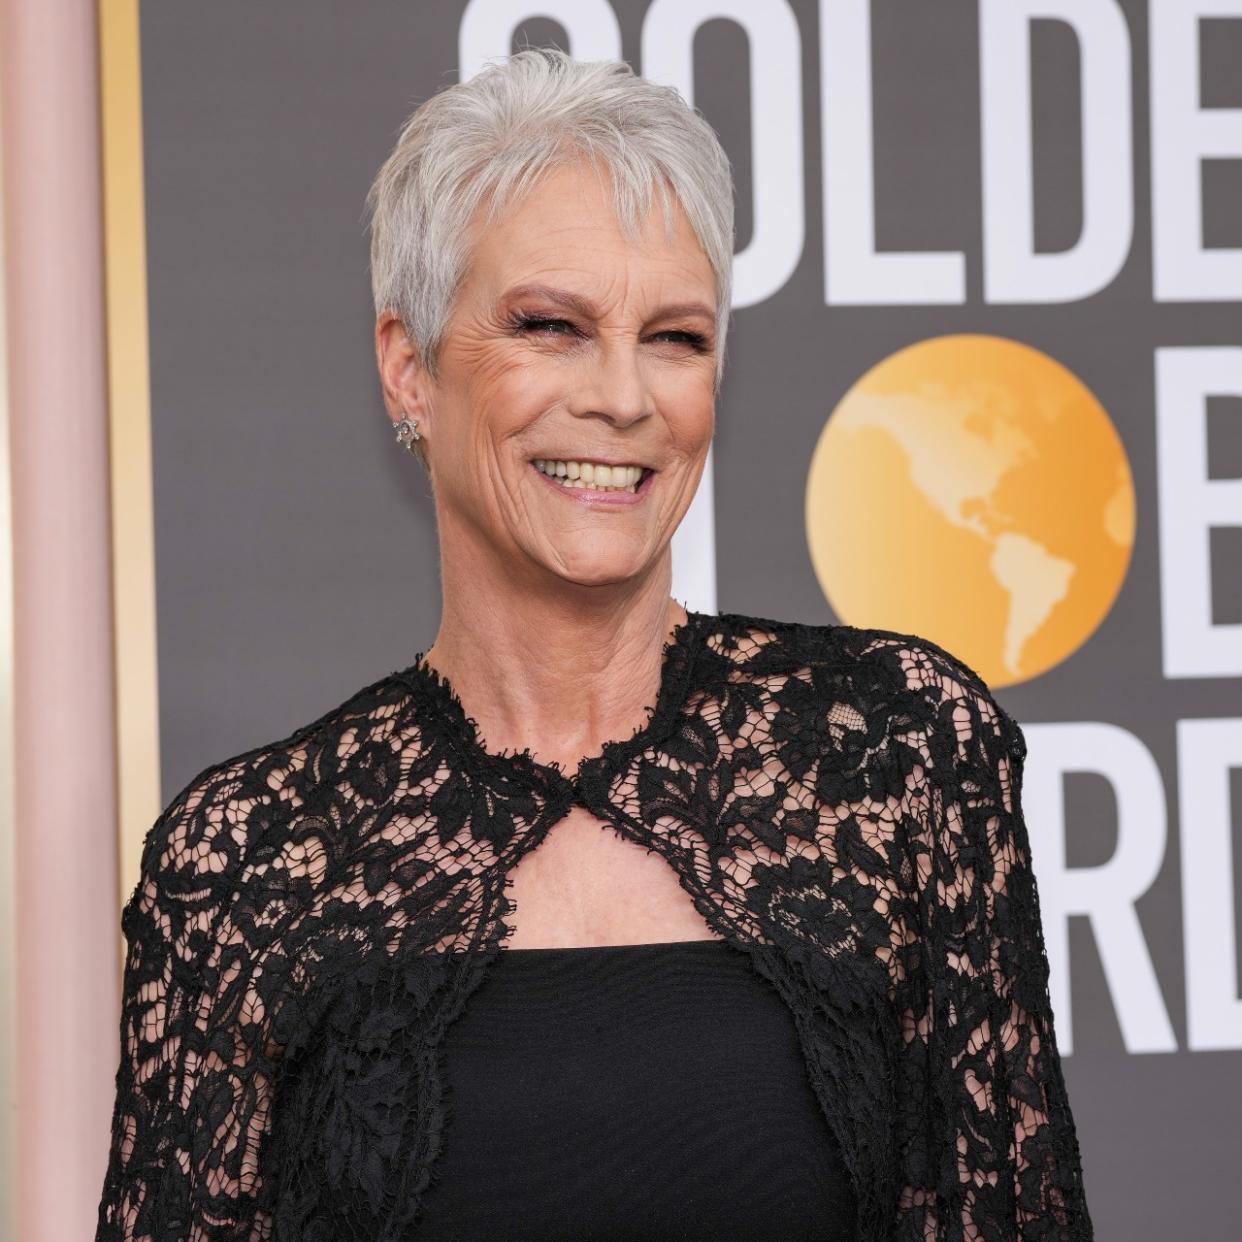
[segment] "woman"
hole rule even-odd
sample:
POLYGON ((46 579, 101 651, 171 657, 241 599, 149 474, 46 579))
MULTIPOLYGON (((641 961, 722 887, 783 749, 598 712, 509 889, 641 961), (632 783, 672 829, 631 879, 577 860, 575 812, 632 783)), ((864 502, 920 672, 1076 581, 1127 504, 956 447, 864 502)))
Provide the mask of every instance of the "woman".
POLYGON ((140 882, 122 916, 129 945, 113 1143, 100 1212, 99 1238, 460 1239, 1090 1239, 1075 1132, 1056 1048, 1037 898, 1019 799, 1024 737, 973 671, 931 642, 901 633, 688 612, 671 599, 670 539, 692 500, 710 442, 730 295, 732 195, 727 162, 711 129, 672 91, 635 78, 626 67, 528 50, 435 97, 413 114, 371 190, 377 360, 396 436, 430 469, 441 546, 443 618, 431 649, 288 737, 207 768, 170 803, 147 838, 140 882))

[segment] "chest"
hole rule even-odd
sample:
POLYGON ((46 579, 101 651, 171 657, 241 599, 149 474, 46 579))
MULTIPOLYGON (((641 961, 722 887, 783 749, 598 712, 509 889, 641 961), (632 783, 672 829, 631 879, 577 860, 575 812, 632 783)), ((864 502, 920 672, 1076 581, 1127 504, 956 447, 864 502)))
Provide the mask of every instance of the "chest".
POLYGON ((696 909, 678 874, 660 853, 622 835, 583 806, 574 807, 534 849, 523 857, 509 873, 508 895, 514 906, 505 922, 511 934, 506 943, 509 948, 573 947, 707 939, 714 935, 696 909))

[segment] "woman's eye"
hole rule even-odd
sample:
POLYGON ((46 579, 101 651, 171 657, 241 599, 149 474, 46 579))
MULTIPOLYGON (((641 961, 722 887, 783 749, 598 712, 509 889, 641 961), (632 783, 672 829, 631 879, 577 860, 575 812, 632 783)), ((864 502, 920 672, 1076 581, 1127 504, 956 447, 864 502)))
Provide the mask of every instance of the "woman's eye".
POLYGON ((576 328, 568 321, 561 319, 537 317, 526 317, 521 320, 519 325, 521 330, 539 334, 562 335, 576 335, 576 328))
MULTIPOLYGON (((515 326, 520 333, 532 335, 560 336, 570 338, 580 338, 583 334, 576 324, 564 319, 548 316, 524 315, 517 318, 515 326)), ((689 330, 666 330, 654 334, 649 339, 662 343, 668 343, 689 348, 696 352, 708 352, 710 345, 704 334, 689 330)))
POLYGON ((663 340, 682 345, 686 345, 701 353, 708 348, 707 340, 701 333, 683 330, 669 330, 656 334, 656 339, 663 340))
POLYGON ((688 345, 698 354, 706 354, 711 348, 707 338, 701 332, 686 332, 686 330, 670 328, 667 332, 657 333, 663 337, 675 338, 678 345, 688 345))

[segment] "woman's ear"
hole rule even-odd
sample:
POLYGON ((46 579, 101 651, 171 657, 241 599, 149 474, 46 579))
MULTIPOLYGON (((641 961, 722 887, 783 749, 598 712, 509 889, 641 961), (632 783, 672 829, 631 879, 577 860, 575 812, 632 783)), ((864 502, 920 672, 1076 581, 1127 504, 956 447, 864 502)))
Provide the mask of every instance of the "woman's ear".
POLYGON ((386 409, 394 425, 406 416, 418 420, 420 434, 429 431, 431 420, 430 378, 419 351, 398 315, 386 309, 377 316, 375 328, 376 355, 386 409))

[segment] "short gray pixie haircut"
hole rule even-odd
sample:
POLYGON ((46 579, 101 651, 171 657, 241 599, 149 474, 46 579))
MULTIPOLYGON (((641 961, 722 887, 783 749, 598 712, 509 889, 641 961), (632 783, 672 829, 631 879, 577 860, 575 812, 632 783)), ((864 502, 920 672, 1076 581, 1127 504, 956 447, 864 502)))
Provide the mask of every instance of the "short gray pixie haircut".
POLYGON ((680 204, 709 261, 717 286, 717 381, 720 374, 731 295, 734 221, 733 188, 729 162, 712 127, 674 88, 646 81, 622 61, 579 62, 557 49, 528 49, 491 63, 470 80, 444 88, 413 111, 369 190, 372 290, 376 313, 389 309, 398 315, 433 376, 438 350, 469 262, 470 226, 480 208, 485 225, 555 167, 586 157, 610 177, 619 225, 632 237, 658 198, 671 233, 673 200, 680 204))

